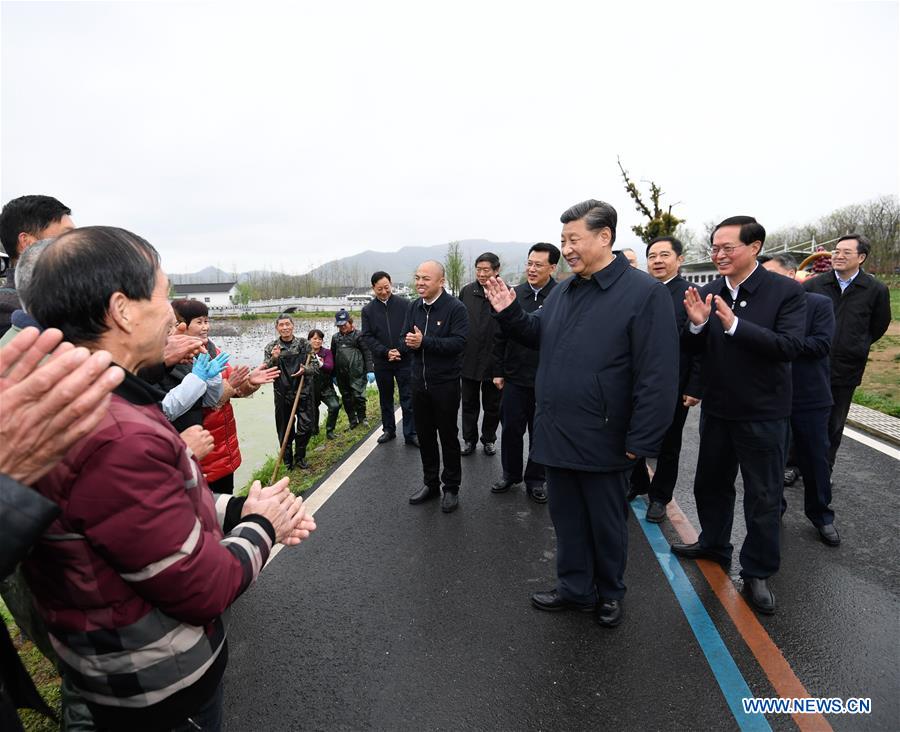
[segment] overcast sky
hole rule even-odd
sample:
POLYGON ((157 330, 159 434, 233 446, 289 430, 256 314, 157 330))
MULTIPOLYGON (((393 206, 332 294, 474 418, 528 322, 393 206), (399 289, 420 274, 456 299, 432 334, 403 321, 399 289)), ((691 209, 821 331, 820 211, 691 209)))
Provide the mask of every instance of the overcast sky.
POLYGON ((294 272, 366 249, 387 250, 468 238, 529 242, 559 239, 561 211, 590 196, 610 201, 619 211, 619 246, 636 242, 629 227, 640 220, 623 190, 615 160, 619 154, 635 180, 656 180, 691 227, 739 213, 753 214, 770 229, 814 219, 835 208, 898 191, 898 2, 619 2, 408 2, 330 3, 25 3, 1 3, 0 191, 3 202, 28 192, 54 195, 72 208, 76 223, 121 225, 151 240, 170 272, 194 271, 210 264, 237 270, 268 268, 294 272))

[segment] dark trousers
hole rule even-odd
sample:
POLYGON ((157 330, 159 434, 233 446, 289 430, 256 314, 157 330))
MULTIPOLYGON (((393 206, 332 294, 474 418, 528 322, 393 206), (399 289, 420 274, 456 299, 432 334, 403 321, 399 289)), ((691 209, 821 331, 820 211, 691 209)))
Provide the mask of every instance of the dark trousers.
POLYGON ((376 383, 378 388, 382 425, 383 431, 390 434, 396 434, 396 428, 394 394, 394 381, 396 380, 402 414, 403 434, 407 442, 416 436, 415 422, 413 412, 409 369, 399 370, 375 370, 376 383))
POLYGON ((234 473, 231 473, 207 484, 211 491, 218 494, 233 494, 234 490, 234 473))
POLYGON ((413 388, 412 396, 414 417, 417 430, 425 485, 437 490, 443 482, 444 490, 450 492, 458 492, 461 481, 461 460, 457 421, 460 402, 460 386, 457 380, 429 385, 427 389, 422 384, 413 388), (443 457, 443 472, 439 474, 441 467, 441 453, 443 457), (437 445, 440 437, 440 453, 437 445))
POLYGON ((500 418, 501 390, 497 389, 491 380, 477 380, 462 378, 462 429, 464 442, 478 443, 478 421, 481 405, 485 409, 481 428, 481 443, 496 443, 496 433, 500 418))
POLYGON ((639 494, 647 494, 651 502, 657 501, 667 505, 672 499, 675 486, 677 482, 683 429, 689 410, 679 398, 675 411, 672 423, 665 434, 661 445, 653 480, 649 476, 645 458, 641 457, 637 461, 631 476, 631 487, 639 494))
POLYGON ((804 510, 807 517, 817 527, 833 523, 834 513, 829 506, 832 498, 830 481, 831 469, 828 460, 829 453, 828 426, 830 407, 793 413, 790 420, 793 439, 794 457, 804 482, 804 510))
POLYGON ((545 479, 544 466, 531 460, 531 451, 533 440, 533 425, 535 410, 535 392, 533 387, 520 386, 507 381, 501 393, 500 421, 502 425, 501 440, 501 462, 504 479, 519 482, 523 480, 523 457, 524 435, 527 429, 529 437, 529 455, 524 471, 524 480, 527 487, 541 486, 545 479))
POLYGON ((780 565, 780 521, 783 492, 783 471, 789 419, 761 421, 730 421, 701 413, 699 452, 694 484, 694 492, 701 529, 699 540, 702 547, 730 562, 732 553, 731 534, 736 493, 735 480, 740 467, 744 489, 744 514, 747 532, 740 554, 741 577, 766 578, 776 573, 780 565))
POLYGON ((841 443, 843 430, 846 423, 856 386, 832 385, 831 389, 833 401, 828 421, 828 436, 830 444, 828 458, 829 465, 833 469, 838 449, 841 443))
POLYGON ((598 597, 608 599, 621 599, 625 593, 624 574, 627 556, 627 517, 628 509, 625 499, 628 487, 628 471, 611 473, 587 472, 547 466, 546 471, 550 514, 557 536, 557 559, 558 593, 570 601, 583 604, 593 604, 598 597))
POLYGON ((351 426, 363 421, 366 417, 366 400, 365 396, 366 382, 366 375, 353 376, 345 371, 336 369, 336 379, 343 406, 351 426))
POLYGON ((317 386, 316 391, 315 406, 313 410, 313 417, 312 434, 319 434, 319 417, 318 410, 319 404, 324 403, 327 409, 326 428, 326 433, 335 429, 340 409, 340 402, 337 395, 330 383, 327 388, 322 389, 317 386))
POLYGON ((284 464, 288 467, 293 466, 294 462, 305 459, 307 445, 312 433, 313 417, 316 406, 311 390, 303 390, 294 419, 289 425, 289 419, 295 395, 281 395, 275 392, 275 417, 279 446, 283 443, 286 431, 289 435, 284 454, 284 464))

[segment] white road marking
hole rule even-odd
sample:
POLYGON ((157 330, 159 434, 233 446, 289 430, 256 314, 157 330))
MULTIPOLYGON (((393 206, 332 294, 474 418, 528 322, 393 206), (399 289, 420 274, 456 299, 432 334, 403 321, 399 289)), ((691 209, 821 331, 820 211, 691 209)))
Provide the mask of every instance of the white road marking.
POLYGON ((890 457, 896 460, 900 460, 900 450, 890 445, 884 443, 862 432, 856 430, 846 426, 843 431, 844 436, 849 437, 890 457))
MULTIPOLYGON (((309 515, 314 515, 343 484, 378 445, 377 441, 382 432, 376 430, 373 434, 357 447, 354 451, 313 493, 309 498, 304 500, 309 515)), ((273 560, 284 547, 282 544, 276 544, 270 553, 267 564, 273 560)), ((396 424, 398 432, 402 435, 402 413, 399 407, 395 413, 396 424)))

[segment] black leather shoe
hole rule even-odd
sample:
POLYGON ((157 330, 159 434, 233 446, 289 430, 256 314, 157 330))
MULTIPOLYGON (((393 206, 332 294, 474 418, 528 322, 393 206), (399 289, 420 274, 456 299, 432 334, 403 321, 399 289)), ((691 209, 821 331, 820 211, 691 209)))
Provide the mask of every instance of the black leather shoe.
POLYGON ((597 605, 595 618, 598 624, 603 627, 613 628, 617 626, 622 622, 624 615, 624 611, 622 601, 614 599, 601 599, 597 605))
POLYGON ((359 425, 359 421, 350 421, 347 430, 348 432, 353 430, 359 425))
POLYGON ((671 552, 679 556, 691 559, 708 559, 716 562, 725 567, 730 566, 730 561, 711 551, 700 546, 699 542, 695 542, 691 544, 675 543, 671 545, 671 552))
POLYGON ((630 487, 628 492, 626 495, 626 502, 630 503, 637 497, 642 494, 638 489, 634 487, 630 487))
POLYGON ((783 485, 787 487, 793 486, 796 481, 800 477, 798 469, 794 467, 789 467, 784 470, 783 481, 783 485))
POLYGON ((521 481, 516 481, 505 478, 501 478, 500 480, 491 485, 491 493, 503 493, 521 481))
POLYGON ((531 602, 534 607, 540 610, 548 612, 556 612, 570 610, 587 613, 594 612, 596 606, 592 604, 587 605, 583 605, 572 602, 560 596, 557 589, 553 589, 548 591, 536 592, 531 597, 531 602))
POLYGON ((330 440, 336 439, 336 435, 334 431, 335 430, 328 430, 326 433, 326 438, 330 440))
POLYGON ((384 432, 378 437, 377 442, 379 444, 384 444, 390 441, 395 439, 396 437, 395 433, 384 432))
POLYGON ((535 502, 541 504, 547 503, 548 497, 544 485, 536 485, 538 486, 526 487, 526 492, 529 498, 530 498, 535 502))
POLYGON ((417 436, 414 436, 405 440, 405 444, 419 449, 420 445, 417 436))
POLYGON ((770 615, 775 612, 775 600, 774 595, 768 586, 767 580, 763 578, 744 578, 744 590, 748 597, 752 606, 760 613, 770 615))
POLYGON ((646 513, 646 520, 653 523, 661 523, 666 517, 666 505, 659 501, 651 501, 646 513))
POLYGON ((409 498, 409 503, 413 505, 420 504, 432 499, 439 497, 440 493, 439 488, 432 488, 428 486, 424 486, 420 489, 409 498))
POLYGON ((484 453, 489 456, 493 456, 496 455, 496 448, 494 442, 489 442, 484 444, 483 449, 484 453))
POLYGON ((441 503, 441 510, 445 513, 450 513, 454 511, 458 508, 458 495, 456 492, 444 491, 441 503))
POLYGON ((475 452, 476 446, 474 442, 470 442, 466 441, 463 445, 461 452, 461 456, 467 456, 471 455, 475 452))
POLYGON ((835 547, 841 545, 841 540, 837 530, 833 524, 828 524, 817 527, 820 540, 824 543, 829 546, 835 547))

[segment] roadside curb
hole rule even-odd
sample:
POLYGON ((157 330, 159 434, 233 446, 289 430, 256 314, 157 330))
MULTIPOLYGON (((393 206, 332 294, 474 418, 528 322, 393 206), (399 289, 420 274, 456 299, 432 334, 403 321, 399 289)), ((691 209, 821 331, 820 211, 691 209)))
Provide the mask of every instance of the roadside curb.
POLYGON ((857 404, 851 404, 848 416, 847 423, 855 428, 896 447, 900 447, 900 419, 857 404))

